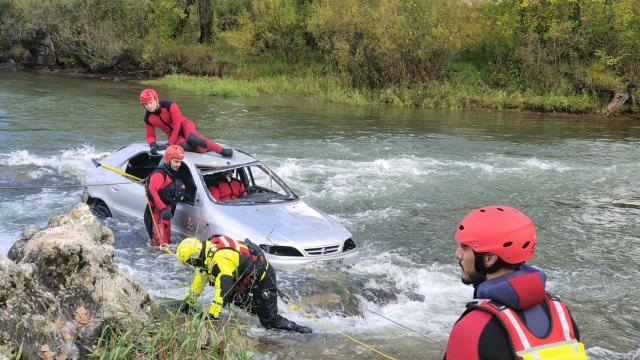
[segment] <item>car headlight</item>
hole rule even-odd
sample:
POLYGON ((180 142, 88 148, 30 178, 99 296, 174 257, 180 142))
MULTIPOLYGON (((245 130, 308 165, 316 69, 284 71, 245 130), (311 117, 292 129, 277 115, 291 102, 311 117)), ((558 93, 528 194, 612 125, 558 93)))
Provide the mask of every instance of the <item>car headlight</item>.
POLYGON ((260 248, 267 253, 278 256, 296 256, 300 257, 303 256, 296 248, 287 246, 282 246, 272 245, 260 244, 260 248))
POLYGON ((352 239, 351 237, 344 242, 343 249, 342 251, 344 252, 352 250, 356 248, 356 244, 352 239))

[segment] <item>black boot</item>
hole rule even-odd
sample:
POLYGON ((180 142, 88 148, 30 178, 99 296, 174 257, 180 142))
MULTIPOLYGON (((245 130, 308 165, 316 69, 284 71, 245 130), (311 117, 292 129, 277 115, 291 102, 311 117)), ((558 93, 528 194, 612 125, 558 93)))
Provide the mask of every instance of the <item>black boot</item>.
POLYGON ((292 321, 280 316, 278 320, 272 324, 265 327, 270 328, 301 333, 303 334, 312 333, 312 329, 310 327, 299 325, 292 321))

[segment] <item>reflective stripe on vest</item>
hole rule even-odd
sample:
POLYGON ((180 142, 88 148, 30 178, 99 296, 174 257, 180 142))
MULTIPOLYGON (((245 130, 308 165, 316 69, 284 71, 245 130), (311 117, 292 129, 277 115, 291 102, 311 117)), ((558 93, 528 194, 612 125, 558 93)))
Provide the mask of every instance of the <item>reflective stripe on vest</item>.
POLYGON ((222 249, 231 249, 236 251, 243 255, 248 256, 250 255, 250 251, 248 247, 242 242, 231 238, 227 236, 216 236, 210 239, 211 243, 215 246, 215 251, 222 249))
POLYGON ((484 299, 479 301, 473 308, 488 312, 497 317, 509 335, 513 350, 518 359, 529 360, 587 360, 583 344, 576 340, 565 305, 560 301, 552 299, 549 295, 545 295, 545 301, 548 305, 550 316, 550 334, 545 338, 539 338, 532 334, 516 313, 510 308, 493 303, 489 300, 484 299))
MULTIPOLYGON (((248 245, 241 241, 236 240, 227 236, 214 236, 209 240, 213 246, 209 250, 210 255, 214 252, 221 249, 230 249, 238 252, 241 256, 243 255, 247 256, 254 262, 259 261, 260 265, 266 262, 266 264, 263 271, 258 278, 261 281, 265 279, 267 273, 266 271, 269 267, 269 263, 262 255, 258 256, 252 253, 248 245)), ((240 258, 239 261, 240 262, 239 267, 242 262, 242 258, 240 258)), ((237 275, 243 275, 236 273, 236 277, 240 277, 237 275)))

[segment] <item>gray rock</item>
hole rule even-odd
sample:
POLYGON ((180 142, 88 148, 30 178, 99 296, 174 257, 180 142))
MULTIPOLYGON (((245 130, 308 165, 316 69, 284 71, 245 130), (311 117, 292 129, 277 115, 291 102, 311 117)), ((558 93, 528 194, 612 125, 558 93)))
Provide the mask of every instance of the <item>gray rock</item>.
POLYGON ((9 251, 10 258, 0 256, 0 328, 8 333, 4 337, 13 348, 23 345, 23 353, 29 358, 42 357, 44 352, 67 359, 76 359, 86 356, 88 349, 94 348, 105 324, 123 326, 128 321, 121 316, 124 312, 129 318, 146 319, 152 302, 147 292, 129 276, 119 271, 114 261, 114 240, 112 231, 100 223, 85 204, 80 204, 67 214, 53 217, 49 221, 47 228, 39 232, 30 227, 9 251))
POLYGON ((25 230, 22 235, 20 239, 16 241, 9 251, 7 255, 9 259, 16 261, 22 258, 23 254, 24 247, 27 241, 33 237, 38 231, 37 227, 30 225, 25 230))

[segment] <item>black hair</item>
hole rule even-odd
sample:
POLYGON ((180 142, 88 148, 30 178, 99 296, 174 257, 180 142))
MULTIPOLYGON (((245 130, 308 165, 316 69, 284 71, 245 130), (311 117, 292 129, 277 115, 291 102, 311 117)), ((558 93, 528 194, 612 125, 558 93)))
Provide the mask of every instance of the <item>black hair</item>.
POLYGON ((475 273, 470 280, 474 285, 478 285, 486 280, 486 276, 499 270, 503 268, 510 269, 515 271, 519 270, 523 263, 511 264, 506 262, 499 257, 495 263, 489 267, 486 267, 483 260, 486 253, 478 253, 474 252, 475 257, 474 262, 475 273))

